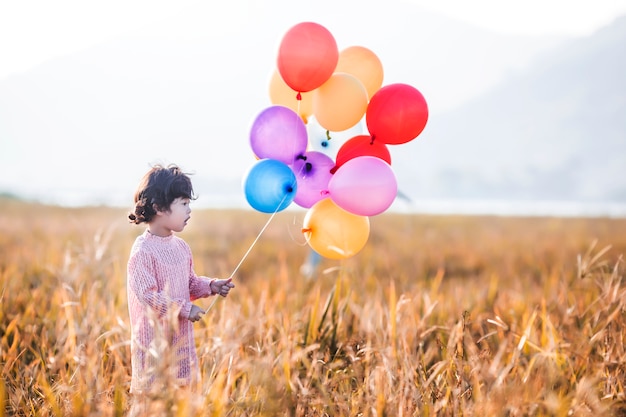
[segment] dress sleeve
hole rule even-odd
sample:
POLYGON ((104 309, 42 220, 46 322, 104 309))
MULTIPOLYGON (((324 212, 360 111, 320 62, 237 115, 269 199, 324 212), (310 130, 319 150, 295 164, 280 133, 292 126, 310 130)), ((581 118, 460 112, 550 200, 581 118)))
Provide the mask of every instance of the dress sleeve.
POLYGON ((197 276, 194 271, 193 262, 191 262, 190 268, 189 285, 189 289, 191 301, 201 298, 204 298, 209 296, 214 295, 211 289, 210 283, 216 279, 201 276, 197 276))
POLYGON ((188 318, 191 307, 191 302, 182 298, 172 298, 162 291, 158 290, 156 275, 156 267, 150 255, 142 251, 139 251, 131 255, 128 265, 129 286, 139 301, 148 306, 157 313, 159 318, 165 316, 169 308, 176 308, 178 311, 178 316, 182 318, 188 318))

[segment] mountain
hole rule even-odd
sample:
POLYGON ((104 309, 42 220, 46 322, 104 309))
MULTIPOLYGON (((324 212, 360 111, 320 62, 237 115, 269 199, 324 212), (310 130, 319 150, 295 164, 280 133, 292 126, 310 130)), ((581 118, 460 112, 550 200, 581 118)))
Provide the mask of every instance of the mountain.
POLYGON ((418 198, 447 198, 594 201, 626 202, 626 69, 626 15, 609 26, 586 38, 572 40, 539 56, 528 71, 509 78, 488 92, 452 110, 431 118, 425 132, 410 144, 410 152, 397 152, 393 165, 411 167, 411 171, 402 173, 406 193, 418 198))
MULTIPOLYGON (((372 0, 298 2, 274 0, 262 3, 250 2, 248 9, 217 6, 212 2, 196 3, 186 11, 152 27, 144 28, 72 55, 55 58, 31 70, 0 80, 0 190, 55 202, 127 204, 141 175, 152 162, 175 162, 196 174, 195 184, 200 197, 213 200, 221 195, 241 197, 241 178, 254 159, 247 139, 253 118, 269 105, 268 86, 282 35, 299 21, 318 21, 333 33, 340 49, 353 45, 364 45, 379 55, 385 70, 385 84, 402 81, 421 90, 430 105, 431 119, 424 134, 409 144, 393 164, 402 188, 415 197, 472 197, 508 187, 531 169, 560 170, 564 156, 541 163, 537 148, 532 157, 518 153, 519 161, 507 161, 506 170, 489 160, 495 146, 503 159, 514 150, 529 151, 514 114, 535 111, 519 105, 549 107, 533 89, 549 83, 549 76, 565 77, 537 64, 532 71, 528 67, 538 53, 552 51, 553 67, 566 60, 557 56, 564 39, 497 35, 438 15, 402 1, 377 2, 372 0)), ((552 120, 551 131, 535 137, 562 140, 560 120, 552 120)), ((541 130, 551 119, 540 113, 534 126, 541 130)), ((571 61, 582 62, 586 59, 571 45, 571 61)), ((591 39, 579 41, 588 44, 588 55, 594 51, 591 39)), ((568 147, 554 144, 563 153, 568 147)))

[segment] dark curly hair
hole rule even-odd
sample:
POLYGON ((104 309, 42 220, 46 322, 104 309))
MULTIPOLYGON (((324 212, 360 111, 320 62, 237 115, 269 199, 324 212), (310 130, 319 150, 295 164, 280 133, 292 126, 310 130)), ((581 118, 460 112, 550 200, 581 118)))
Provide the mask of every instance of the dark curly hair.
POLYGON ((144 176, 140 182, 134 196, 135 209, 133 213, 129 213, 128 217, 131 223, 137 224, 144 223, 149 223, 154 217, 157 211, 169 211, 173 201, 178 198, 183 198, 196 199, 189 174, 185 173, 176 165, 172 164, 165 167, 158 164, 152 167, 144 176))

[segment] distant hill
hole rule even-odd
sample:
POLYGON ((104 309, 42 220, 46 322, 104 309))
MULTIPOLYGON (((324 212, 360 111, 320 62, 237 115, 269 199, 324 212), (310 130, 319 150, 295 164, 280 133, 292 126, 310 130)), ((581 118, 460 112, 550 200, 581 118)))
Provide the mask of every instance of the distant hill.
POLYGON ((394 153, 394 166, 411 168, 401 174, 406 193, 419 198, 449 198, 602 201, 626 201, 626 49, 626 17, 622 17, 609 26, 589 37, 570 41, 541 55, 527 72, 511 77, 487 93, 453 110, 432 118, 424 134, 409 144, 411 151, 394 153))

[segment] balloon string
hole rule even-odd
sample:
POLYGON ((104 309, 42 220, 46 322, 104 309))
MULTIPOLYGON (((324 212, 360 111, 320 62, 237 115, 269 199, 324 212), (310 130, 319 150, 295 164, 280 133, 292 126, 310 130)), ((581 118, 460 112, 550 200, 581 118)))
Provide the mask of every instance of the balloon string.
MULTIPOLYGON (((278 212, 287 197, 286 193, 272 214, 260 231, 235 268, 231 274, 228 279, 233 279, 235 274, 241 266, 268 226, 278 212)), ((205 314, 210 310, 217 301, 218 297, 216 296, 212 301, 208 308, 205 310, 205 314)), ((298 92, 298 112, 299 114, 301 96, 298 92)), ((290 187, 291 191, 297 183, 297 177, 290 187)), ((297 159, 304 159, 306 162, 306 157, 303 155, 299 155, 297 159)), ((300 170, 299 175, 306 166, 305 164, 300 170)))
POLYGON ((298 91, 297 98, 296 96, 297 101, 296 112, 301 119, 302 119, 305 124, 307 123, 306 117, 301 114, 301 102, 302 98, 300 93, 298 91))
POLYGON ((229 278, 233 278, 233 277, 245 260, 264 232, 278 211, 274 211, 259 233, 242 258, 236 267, 231 274, 229 278))
MULTIPOLYGON (((275 216, 279 210, 275 210, 260 231, 241 259, 231 274, 228 279, 232 279, 245 260, 264 232, 272 220, 275 216)), ((205 311, 205 313, 209 311, 217 301, 218 297, 216 296, 213 300, 209 306, 205 311)))
MULTIPOLYGON (((260 231, 239 262, 231 274, 228 279, 232 279, 245 260, 252 250, 270 223, 278 212, 288 194, 285 194, 280 202, 277 206, 275 210, 260 231)), ((209 306, 205 311, 206 314, 213 306, 217 301, 218 297, 216 296, 213 300, 209 306)), ((292 187, 297 183, 297 179, 291 186, 292 187)))

